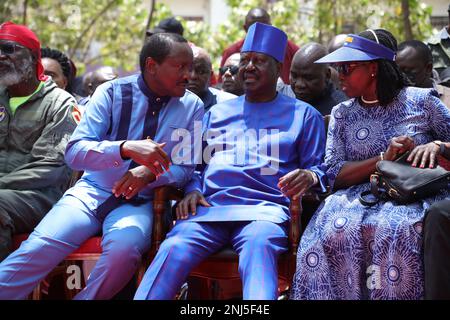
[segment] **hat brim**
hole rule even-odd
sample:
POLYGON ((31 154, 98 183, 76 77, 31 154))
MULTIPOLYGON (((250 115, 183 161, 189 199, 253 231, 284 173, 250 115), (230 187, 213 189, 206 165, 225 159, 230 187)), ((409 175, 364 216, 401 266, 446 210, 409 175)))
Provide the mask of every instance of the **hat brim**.
POLYGON ((341 62, 360 61, 370 61, 380 59, 378 56, 365 52, 352 48, 344 46, 340 48, 318 60, 313 63, 337 63, 341 62))

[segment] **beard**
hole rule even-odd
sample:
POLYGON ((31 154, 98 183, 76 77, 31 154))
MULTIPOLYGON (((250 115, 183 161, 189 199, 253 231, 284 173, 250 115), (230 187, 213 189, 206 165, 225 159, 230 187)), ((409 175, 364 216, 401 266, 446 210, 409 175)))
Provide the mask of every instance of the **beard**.
POLYGON ((18 63, 14 63, 10 61, 4 61, 0 63, 0 87, 8 88, 8 87, 16 85, 25 81, 31 78, 35 72, 35 68, 33 66, 33 61, 31 57, 27 58, 29 59, 24 59, 18 63))

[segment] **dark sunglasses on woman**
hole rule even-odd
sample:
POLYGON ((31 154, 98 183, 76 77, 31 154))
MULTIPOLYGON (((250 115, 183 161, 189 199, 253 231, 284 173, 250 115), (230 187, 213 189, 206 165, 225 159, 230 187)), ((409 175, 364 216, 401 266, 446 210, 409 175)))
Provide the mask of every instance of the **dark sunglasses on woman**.
POLYGON ((367 62, 361 62, 359 63, 349 63, 333 64, 333 66, 338 72, 339 73, 345 76, 347 76, 353 72, 356 68, 363 65, 368 64, 367 62))

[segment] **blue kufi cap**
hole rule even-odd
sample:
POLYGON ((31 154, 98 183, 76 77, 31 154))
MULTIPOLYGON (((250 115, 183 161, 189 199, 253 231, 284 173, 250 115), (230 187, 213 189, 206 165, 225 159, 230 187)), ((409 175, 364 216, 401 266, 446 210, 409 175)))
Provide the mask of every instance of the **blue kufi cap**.
POLYGON ((287 37, 286 33, 279 29, 273 26, 257 22, 256 22, 249 27, 244 43, 242 47, 241 52, 250 52, 248 51, 263 53, 271 56, 279 62, 283 62, 286 48, 287 44, 287 37))
POLYGON ((357 35, 349 34, 346 39, 342 47, 314 62, 317 63, 335 63, 339 62, 362 61, 370 61, 379 59, 383 59, 391 61, 395 61, 395 57, 396 55, 394 51, 374 41, 357 35))

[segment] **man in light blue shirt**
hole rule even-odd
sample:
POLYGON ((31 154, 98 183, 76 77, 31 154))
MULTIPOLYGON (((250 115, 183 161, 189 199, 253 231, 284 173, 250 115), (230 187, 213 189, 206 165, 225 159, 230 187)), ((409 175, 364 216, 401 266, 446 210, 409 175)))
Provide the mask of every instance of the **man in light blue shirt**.
POLYGON ((115 80, 101 85, 92 96, 80 123, 70 140, 66 152, 66 161, 74 170, 84 170, 83 176, 63 197, 46 216, 22 246, 0 265, 0 299, 24 299, 42 279, 62 260, 90 237, 103 233, 102 244, 103 253, 93 269, 85 288, 74 298, 79 299, 108 299, 114 296, 132 277, 144 252, 149 249, 152 229, 152 192, 155 187, 166 185, 181 187, 190 180, 196 163, 193 140, 187 143, 189 150, 177 148, 179 131, 193 135, 196 121, 201 121, 203 114, 203 104, 197 96, 186 90, 187 78, 193 59, 192 51, 184 38, 178 35, 160 33, 152 36, 142 49, 140 56, 141 74, 115 80), (186 155, 181 153, 191 151, 191 159, 186 160, 186 155))
POLYGON ((204 116, 204 138, 206 142, 203 154, 205 165, 203 171, 195 174, 185 189, 186 195, 177 208, 177 222, 164 241, 146 273, 135 295, 135 299, 172 299, 192 269, 209 255, 230 244, 239 255, 239 270, 243 285, 243 299, 277 299, 277 257, 287 249, 287 230, 289 218, 289 196, 295 201, 309 188, 316 187, 325 190, 324 174, 319 168, 323 158, 325 146, 325 134, 323 118, 312 106, 276 92, 276 83, 280 72, 287 40, 286 34, 277 28, 256 22, 249 29, 241 53, 239 76, 244 84, 245 95, 215 105, 204 116))

